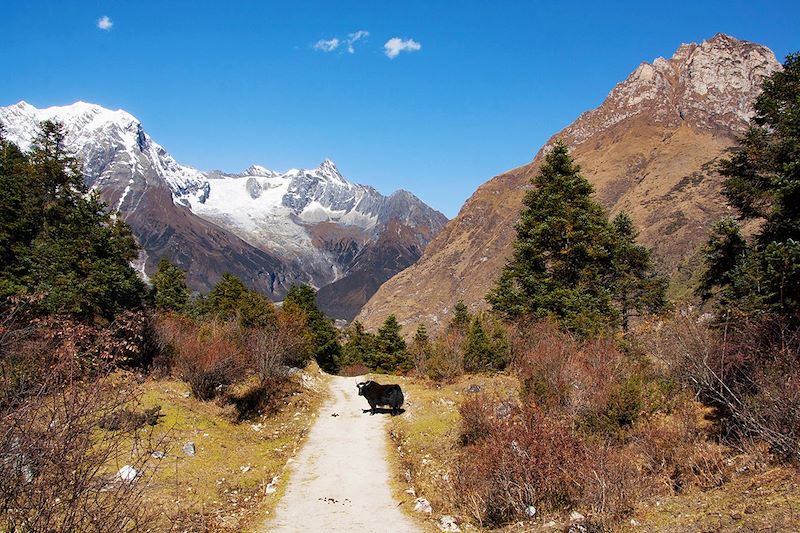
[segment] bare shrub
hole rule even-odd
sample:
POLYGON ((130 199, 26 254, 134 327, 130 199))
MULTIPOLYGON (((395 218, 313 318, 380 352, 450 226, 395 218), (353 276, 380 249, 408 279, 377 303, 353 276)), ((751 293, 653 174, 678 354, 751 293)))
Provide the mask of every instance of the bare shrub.
MULTIPOLYGON (((540 509, 563 510, 572 507, 581 495, 581 479, 587 459, 586 449, 567 424, 546 416, 536 409, 527 412, 516 408, 503 418, 494 417, 490 420, 488 433, 462 449, 454 470, 454 487, 464 511, 469 514, 483 526, 498 526, 525 516, 525 511, 530 504, 540 509)), ((469 419, 485 424, 487 408, 478 401, 472 401, 472 408, 477 410, 476 416, 467 415, 469 419)), ((485 426, 469 433, 484 435, 485 426)))
POLYGON ((461 417, 459 429, 459 443, 463 446, 471 445, 489 436, 492 432, 493 428, 494 402, 490 401, 486 395, 476 395, 467 399, 460 405, 459 410, 461 417))
POLYGON ((344 367, 340 370, 339 375, 347 377, 352 377, 361 376, 369 373, 371 370, 362 363, 356 363, 344 367))
POLYGON ((193 395, 202 400, 210 400, 225 392, 229 386, 241 378, 244 371, 244 359, 237 343, 239 333, 236 322, 225 322, 213 319, 198 324, 188 317, 172 314, 162 316, 158 323, 162 345, 171 347, 175 354, 175 364, 180 375, 190 386, 193 395))
POLYGON ((99 429, 101 421, 135 403, 135 397, 122 378, 113 376, 114 366, 102 358, 92 362, 90 376, 80 356, 86 353, 84 346, 98 346, 97 336, 90 327, 80 327, 74 323, 59 324, 22 317, 18 309, 11 309, 2 319, 3 329, 0 333, 0 365, 2 369, 3 399, 0 409, 0 530, 63 532, 147 531, 152 530, 154 517, 143 503, 148 480, 155 470, 149 466, 150 453, 154 447, 142 439, 143 433, 130 429, 111 432, 99 429), (119 468, 129 465, 127 482, 116 475, 119 468))
POLYGON ((578 346, 572 337, 560 331, 555 324, 548 322, 538 322, 531 325, 520 322, 515 325, 511 337, 513 360, 513 368, 519 376, 522 383, 522 397, 524 401, 533 403, 546 412, 566 407, 570 402, 574 378, 571 374, 573 364, 577 356, 578 346))
POLYGON ((250 420, 259 416, 275 414, 279 407, 279 399, 286 397, 296 391, 296 386, 284 376, 277 376, 266 380, 256 379, 247 381, 239 385, 227 395, 226 400, 236 408, 236 421, 250 420))
POLYGON ((614 339, 601 338, 579 343, 551 323, 543 322, 530 324, 518 323, 512 326, 513 371, 520 377, 522 402, 507 419, 497 415, 498 400, 482 397, 469 398, 462 403, 459 442, 464 446, 460 461, 461 484, 455 492, 456 501, 479 521, 496 526, 521 517, 526 505, 559 510, 573 505, 586 510, 605 527, 611 527, 629 515, 642 497, 677 492, 690 485, 708 489, 726 480, 725 459, 720 446, 708 440, 709 424, 704 421, 703 413, 691 395, 680 394, 670 380, 665 364, 652 364, 639 351, 623 352, 614 339), (510 448, 538 458, 528 466, 536 471, 517 472, 510 448), (535 477, 546 471, 547 480, 535 477))
POLYGON ((464 373, 464 365, 462 347, 464 339, 462 334, 456 330, 448 330, 435 340, 432 344, 429 356, 423 365, 427 376, 438 381, 445 381, 453 379, 464 373))
POLYGON ((744 447, 753 440, 768 442, 775 456, 793 460, 800 459, 800 330, 777 318, 722 324, 715 330, 692 314, 677 314, 673 319, 650 329, 647 336, 667 370, 675 379, 694 390, 704 402, 716 408, 723 423, 723 436, 730 442, 744 447))
POLYGON ((284 377, 286 366, 304 366, 310 357, 310 348, 311 342, 307 334, 306 322, 303 315, 281 312, 274 325, 255 329, 246 334, 245 345, 247 357, 252 363, 262 382, 266 382, 278 378, 284 377))

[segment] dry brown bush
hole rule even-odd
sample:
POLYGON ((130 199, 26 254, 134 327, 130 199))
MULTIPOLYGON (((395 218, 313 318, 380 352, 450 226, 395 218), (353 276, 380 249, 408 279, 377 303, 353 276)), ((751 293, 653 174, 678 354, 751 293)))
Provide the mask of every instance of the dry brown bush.
POLYGON ((275 324, 267 327, 251 329, 246 333, 244 346, 246 355, 246 359, 250 361, 262 382, 266 382, 285 377, 286 366, 304 366, 309 358, 311 342, 307 332, 307 324, 303 315, 295 313, 280 312, 275 324))
MULTIPOLYGON (((98 358, 87 366, 82 358, 88 346, 93 349, 101 345, 105 335, 93 331, 91 326, 31 319, 13 305, 0 320, 0 362, 3 400, 0 406, 0 530, 63 532, 147 531, 152 529, 154 517, 143 503, 148 478, 155 472, 149 465, 150 454, 154 447, 142 439, 139 431, 105 431, 98 429, 101 421, 135 402, 135 398, 119 377, 113 376, 115 358, 98 358), (126 483, 114 475, 126 463, 137 470, 136 479, 126 483)), ((124 338, 116 338, 114 342, 125 342, 124 338)))
POLYGON ((427 376, 432 379, 439 381, 446 381, 451 380, 464 373, 464 365, 462 348, 463 342, 463 335, 456 330, 448 330, 434 340, 431 347, 429 356, 423 365, 427 376))
POLYGON ((581 478, 586 469, 587 451, 568 424, 546 416, 538 410, 523 410, 515 406, 501 416, 486 414, 495 410, 494 402, 486 396, 471 401, 463 410, 476 410, 475 414, 464 413, 468 419, 477 420, 486 425, 479 435, 473 435, 461 452, 454 469, 454 488, 459 497, 462 508, 483 526, 498 526, 525 516, 526 509, 532 505, 541 510, 563 510, 572 507, 581 496, 581 478))
MULTIPOLYGON (((513 325, 513 371, 521 378, 520 403, 506 414, 508 403, 481 395, 466 399, 461 406, 460 448, 454 496, 457 506, 483 524, 497 526, 523 517, 528 504, 546 510, 562 510, 574 506, 588 513, 601 527, 613 527, 629 516, 641 498, 678 492, 691 485, 705 490, 725 482, 730 473, 724 448, 713 440, 713 424, 705 419, 709 410, 671 383, 667 364, 651 361, 639 351, 623 352, 614 339, 595 339, 581 344, 549 323, 513 325)), ((706 340, 697 342, 698 346, 709 346, 706 340)))
POLYGON ((347 377, 352 377, 361 376, 370 373, 370 369, 361 363, 357 363, 346 366, 340 370, 339 375, 347 377))
POLYGON ((190 386, 193 395, 202 400, 210 400, 224 393, 230 385, 242 378, 245 367, 244 356, 240 348, 240 332, 236 322, 213 319, 198 323, 188 317, 175 314, 165 314, 158 321, 158 329, 162 344, 165 348, 173 351, 175 366, 180 375, 190 386))
POLYGON ((661 363, 673 378, 697 393, 702 401, 716 408, 721 421, 722 436, 730 443, 746 449, 754 440, 767 442, 776 456, 794 461, 800 459, 800 330, 777 318, 767 318, 757 321, 741 321, 712 327, 694 314, 678 313, 672 319, 653 326, 645 332, 645 342, 652 346, 661 363))

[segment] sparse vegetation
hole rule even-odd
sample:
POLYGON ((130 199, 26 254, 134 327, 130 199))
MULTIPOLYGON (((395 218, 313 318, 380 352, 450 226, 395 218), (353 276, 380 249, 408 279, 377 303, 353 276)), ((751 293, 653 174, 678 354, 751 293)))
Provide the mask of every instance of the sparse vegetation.
POLYGON ((11 531, 122 531, 235 529, 264 509, 264 485, 279 473, 300 442, 312 419, 292 417, 287 411, 310 414, 323 394, 316 369, 290 377, 289 365, 304 367, 314 355, 312 313, 297 301, 281 310, 230 274, 223 275, 208 296, 191 299, 183 271, 162 260, 149 293, 129 263, 138 251, 128 227, 86 189, 76 161, 64 149, 64 131, 58 124, 44 123, 42 133, 29 154, 0 138, 0 253, 3 257, 0 278, 0 418, 0 529, 11 531), (186 438, 207 440, 188 451, 186 438))

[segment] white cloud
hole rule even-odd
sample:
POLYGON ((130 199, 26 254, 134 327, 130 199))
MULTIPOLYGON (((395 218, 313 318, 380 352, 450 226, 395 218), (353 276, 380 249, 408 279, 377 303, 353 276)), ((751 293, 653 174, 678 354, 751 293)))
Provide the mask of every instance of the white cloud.
POLYGON ((417 42, 412 39, 403 39, 396 37, 389 39, 384 45, 385 53, 391 60, 398 56, 401 52, 405 51, 409 52, 421 50, 421 43, 417 42))
POLYGON ((369 31, 360 30, 353 33, 350 33, 346 41, 347 45, 347 49, 348 53, 353 54, 355 51, 354 44, 361 39, 365 38, 369 36, 369 31))
POLYGON ((325 52, 330 52, 335 50, 341 44, 338 38, 333 38, 328 40, 322 39, 318 41, 314 44, 313 49, 325 52))
POLYGON ((113 21, 109 17, 104 15, 97 21, 97 26, 98 28, 106 31, 110 31, 113 25, 113 21))

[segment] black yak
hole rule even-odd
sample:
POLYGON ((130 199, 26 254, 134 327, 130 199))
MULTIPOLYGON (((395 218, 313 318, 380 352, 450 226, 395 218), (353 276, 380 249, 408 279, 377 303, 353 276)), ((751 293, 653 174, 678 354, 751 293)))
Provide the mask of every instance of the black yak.
POLYGON ((368 381, 357 384, 359 395, 364 396, 370 406, 370 414, 375 414, 377 406, 387 406, 391 407, 391 414, 396 415, 400 413, 400 408, 405 400, 400 386, 396 384, 382 385, 374 381, 368 381))

